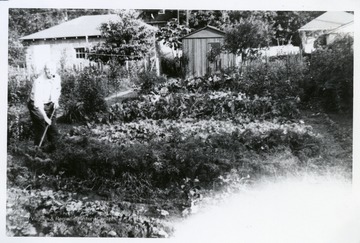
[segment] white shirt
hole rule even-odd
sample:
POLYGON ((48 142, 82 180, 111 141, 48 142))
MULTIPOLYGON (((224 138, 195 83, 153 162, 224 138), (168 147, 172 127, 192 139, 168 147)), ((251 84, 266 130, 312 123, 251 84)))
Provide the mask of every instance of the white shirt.
POLYGON ((55 77, 48 79, 45 75, 41 75, 35 80, 34 81, 31 92, 30 97, 30 99, 34 101, 34 106, 38 108, 43 108, 45 104, 50 102, 57 103, 58 103, 61 92, 61 80, 59 75, 55 75, 55 77))

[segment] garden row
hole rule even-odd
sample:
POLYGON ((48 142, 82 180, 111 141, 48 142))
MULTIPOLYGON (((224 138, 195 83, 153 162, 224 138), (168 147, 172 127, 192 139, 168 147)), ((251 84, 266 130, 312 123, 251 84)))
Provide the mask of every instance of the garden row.
MULTIPOLYGON (((147 121, 137 124, 122 124, 107 126, 103 125, 88 131, 86 127, 74 129, 72 136, 68 135, 61 141, 59 149, 50 156, 52 163, 33 162, 30 155, 28 166, 37 170, 37 173, 49 174, 63 172, 65 177, 74 176, 79 179, 106 178, 122 184, 126 179, 129 174, 138 180, 134 188, 145 188, 141 193, 148 196, 147 185, 151 188, 165 189, 181 182, 184 178, 199 179, 203 186, 207 187, 219 176, 235 168, 245 173, 256 174, 261 171, 261 175, 272 173, 263 167, 263 163, 259 161, 267 155, 286 150, 297 156, 299 163, 306 158, 319 155, 321 137, 313 133, 310 128, 299 124, 286 124, 282 125, 269 122, 242 124, 237 125, 231 122, 209 121, 202 121, 193 123, 162 121, 160 125, 154 125, 157 121, 147 121)), ((279 165, 280 173, 283 168, 279 165)))
POLYGON ((126 101, 121 104, 114 104, 110 109, 110 114, 113 119, 127 122, 139 119, 180 119, 185 118, 212 119, 226 119, 240 116, 247 117, 252 120, 259 119, 272 119, 277 117, 290 119, 295 118, 298 114, 297 106, 299 101, 297 98, 292 98, 276 100, 269 96, 265 97, 257 97, 251 98, 242 93, 230 92, 210 92, 202 94, 197 94, 169 93, 162 95, 144 95, 136 99, 126 101))
POLYGON ((172 233, 171 228, 166 224, 164 220, 154 218, 155 213, 161 216, 161 211, 154 207, 146 206, 139 204, 133 204, 126 202, 120 202, 116 203, 97 200, 89 200, 85 197, 81 196, 76 193, 48 190, 22 190, 16 188, 8 190, 7 207, 7 228, 8 236, 54 236, 67 237, 71 236, 86 237, 146 237, 150 238, 167 237, 168 233, 172 233))
POLYGON ((135 122, 107 124, 94 124, 90 127, 84 125, 75 127, 70 132, 69 136, 83 136, 86 134, 87 137, 110 143, 119 144, 125 146, 136 143, 140 143, 147 144, 151 142, 171 141, 172 137, 175 132, 181 134, 181 139, 184 140, 191 138, 199 138, 204 142, 213 135, 226 135, 230 136, 235 133, 241 135, 250 133, 255 137, 265 138, 277 131, 283 134, 282 140, 285 140, 288 133, 293 133, 301 135, 307 134, 313 137, 317 137, 320 135, 315 135, 312 131, 312 127, 305 125, 303 121, 293 122, 281 123, 275 119, 272 121, 253 121, 239 118, 231 120, 215 120, 213 119, 207 120, 185 119, 176 121, 167 119, 159 120, 146 119, 135 122))

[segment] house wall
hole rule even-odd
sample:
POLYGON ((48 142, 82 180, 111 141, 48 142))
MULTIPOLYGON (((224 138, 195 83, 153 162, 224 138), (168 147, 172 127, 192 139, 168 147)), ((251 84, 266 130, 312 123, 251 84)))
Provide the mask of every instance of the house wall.
MULTIPOLYGON (((209 43, 218 43, 223 44, 223 38, 190 38, 188 39, 183 39, 183 54, 188 58, 187 73, 186 77, 193 76, 204 76, 208 71, 210 64, 207 58, 207 54, 209 50, 209 43)), ((230 67, 235 66, 235 55, 222 53, 220 54, 221 66, 222 69, 230 67)))
POLYGON ((347 35, 354 37, 354 24, 352 21, 352 23, 345 26, 341 28, 339 28, 329 33, 326 37, 326 43, 329 44, 333 43, 337 38, 339 38, 343 37, 347 35))
POLYGON ((65 68, 72 68, 81 69, 86 66, 89 66, 90 62, 88 59, 76 58, 76 53, 75 48, 90 48, 95 45, 103 41, 103 39, 94 37, 87 40, 84 38, 79 38, 48 40, 35 40, 29 43, 29 45, 26 51, 26 61, 27 71, 30 73, 39 73, 42 69, 46 62, 50 61, 55 62, 59 69, 62 63, 65 68))
POLYGON ((312 53, 315 49, 314 44, 317 38, 326 33, 326 30, 315 30, 313 31, 300 31, 299 33, 302 43, 302 48, 304 52, 308 54, 312 53))

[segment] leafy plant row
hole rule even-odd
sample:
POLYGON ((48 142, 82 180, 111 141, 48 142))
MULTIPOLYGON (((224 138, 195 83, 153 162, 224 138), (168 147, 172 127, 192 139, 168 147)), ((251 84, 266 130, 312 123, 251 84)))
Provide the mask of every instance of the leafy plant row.
MULTIPOLYGON (((149 139, 147 143, 136 141, 130 143, 125 140, 104 142, 87 134, 66 138, 59 146, 57 152, 51 155, 52 163, 43 164, 39 163, 38 168, 34 161, 28 161, 31 167, 37 169, 39 173, 51 174, 55 172, 64 171, 64 176, 69 177, 74 176, 80 179, 105 178, 120 182, 129 181, 128 187, 135 189, 142 188, 141 195, 149 195, 149 188, 167 188, 174 184, 179 183, 185 178, 198 178, 204 186, 209 186, 214 179, 233 168, 254 173, 261 171, 265 174, 270 172, 259 161, 258 157, 264 156, 280 149, 287 149, 300 158, 317 156, 320 149, 320 138, 305 129, 296 127, 292 128, 290 124, 283 127, 264 128, 270 124, 264 123, 263 129, 259 129, 256 124, 251 124, 246 128, 235 129, 230 133, 201 133, 197 136, 193 136, 193 132, 190 128, 187 132, 175 127, 171 128, 163 139, 149 139)), ((106 141, 111 132, 104 130, 104 135, 106 141)))
POLYGON ((149 208, 141 207, 124 202, 115 203, 99 200, 90 200, 80 197, 75 193, 47 190, 24 190, 13 188, 8 190, 7 215, 7 232, 8 236, 58 236, 67 237, 71 236, 104 237, 166 237, 172 233, 172 229, 165 224, 164 221, 158 218, 142 216, 149 208))
POLYGON ((169 93, 165 95, 145 95, 133 100, 129 100, 121 104, 114 104, 110 109, 111 116, 115 119, 128 122, 140 119, 174 119, 189 118, 208 119, 212 118, 217 119, 225 119, 243 115, 254 119, 259 118, 270 119, 277 117, 295 118, 299 112, 297 108, 298 99, 294 98, 289 98, 285 100, 275 100, 268 96, 262 97, 257 96, 251 98, 242 93, 232 92, 211 92, 213 93, 195 94, 169 93))
POLYGON ((275 130, 281 131, 285 136, 290 132, 302 135, 305 134, 316 137, 317 135, 312 132, 312 127, 301 123, 282 123, 274 121, 252 121, 240 118, 235 120, 206 120, 186 119, 178 121, 172 120, 141 120, 136 122, 107 124, 94 124, 90 129, 86 126, 80 126, 75 128, 71 131, 71 135, 80 136, 85 135, 102 141, 119 144, 126 145, 137 143, 147 143, 152 142, 167 141, 171 140, 174 131, 180 132, 182 141, 191 137, 202 139, 203 142, 213 135, 229 135, 235 133, 243 134, 250 131, 254 136, 265 137, 275 130))

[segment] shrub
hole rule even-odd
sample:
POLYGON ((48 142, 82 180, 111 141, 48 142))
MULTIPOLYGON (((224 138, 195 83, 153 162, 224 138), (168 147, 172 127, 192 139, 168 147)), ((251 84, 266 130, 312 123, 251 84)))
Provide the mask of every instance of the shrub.
POLYGON ((166 81, 166 78, 159 76, 154 72, 150 71, 151 72, 146 71, 142 71, 144 72, 139 73, 137 78, 134 81, 135 84, 140 86, 140 93, 145 94, 147 94, 154 90, 154 89, 158 84, 163 83, 166 81))
POLYGON ((238 90, 252 96, 256 95, 261 96, 268 95, 275 99, 282 99, 288 97, 302 96, 302 83, 305 78, 307 67, 305 62, 298 56, 288 56, 285 58, 281 58, 266 62, 260 61, 255 61, 251 62, 246 66, 242 68, 242 72, 237 85, 238 90))
POLYGON ((26 76, 25 72, 20 70, 16 70, 15 68, 9 67, 8 88, 8 104, 10 105, 25 104, 27 100, 30 93, 33 78, 35 78, 33 76, 29 77, 26 76))
POLYGON ((316 97, 319 99, 314 102, 320 102, 325 109, 329 111, 345 111, 352 112, 353 94, 353 38, 350 36, 345 36, 344 38, 336 39, 333 43, 322 48, 317 49, 312 55, 310 61, 310 76, 308 80, 306 92, 308 96, 316 97))
POLYGON ((173 58, 166 57, 162 57, 161 60, 161 64, 160 62, 162 73, 164 74, 168 77, 177 78, 182 77, 182 66, 181 59, 177 57, 173 58))
MULTIPOLYGON (((247 65, 240 68, 229 68, 225 70, 220 74, 213 74, 202 77, 193 77, 177 83, 177 91, 196 93, 201 93, 215 91, 224 91, 241 92, 251 97, 258 96, 268 96, 274 99, 285 99, 291 97, 301 97, 303 93, 302 87, 304 79, 306 78, 307 66, 305 61, 298 55, 272 58, 272 61, 256 60, 247 63, 247 65)), ((169 90, 175 91, 173 88, 174 82, 166 82, 160 86, 165 87, 169 90)))
POLYGON ((27 140, 31 138, 32 134, 32 130, 31 128, 32 122, 31 122, 29 113, 26 107, 22 105, 23 106, 13 106, 13 105, 8 107, 7 120, 7 141, 8 145, 13 143, 17 145, 17 142, 27 140))
POLYGON ((7 141, 8 145, 12 143, 17 143, 17 142, 29 139, 32 135, 31 126, 31 122, 29 114, 26 105, 31 89, 32 84, 33 76, 30 77, 26 76, 25 72, 14 68, 13 69, 10 65, 9 69, 8 92, 8 100, 7 123, 7 141))
POLYGON ((264 97, 255 96, 251 98, 241 93, 231 92, 211 92, 203 94, 167 93, 164 95, 150 95, 142 96, 136 99, 125 102, 121 104, 115 104, 110 109, 112 116, 120 120, 128 122, 137 119, 169 119, 188 118, 209 119, 207 118, 223 119, 234 118, 240 116, 245 116, 251 119, 270 119, 277 117, 295 118, 298 114, 297 103, 297 99, 291 98, 279 100, 275 100, 268 96, 264 97))
POLYGON ((60 101, 63 106, 64 110, 64 114, 65 120, 70 122, 81 121, 85 120, 88 118, 93 118, 99 113, 105 112, 108 108, 104 99, 105 95, 104 81, 105 77, 100 72, 93 68, 85 68, 81 73, 66 72, 62 74, 62 95, 60 101))

